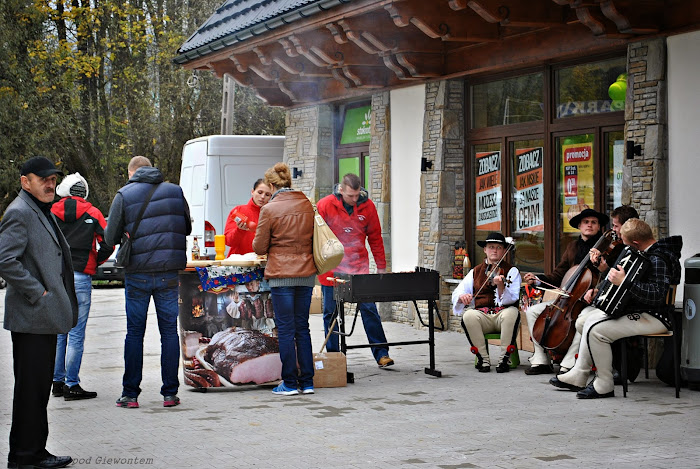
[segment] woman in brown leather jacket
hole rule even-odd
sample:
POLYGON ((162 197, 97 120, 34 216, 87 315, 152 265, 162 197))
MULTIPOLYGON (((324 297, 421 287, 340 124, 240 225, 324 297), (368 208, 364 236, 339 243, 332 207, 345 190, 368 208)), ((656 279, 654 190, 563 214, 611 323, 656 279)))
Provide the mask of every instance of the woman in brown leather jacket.
POLYGON ((260 255, 267 254, 268 258, 265 273, 271 289, 271 296, 278 333, 283 382, 273 389, 273 395, 297 395, 300 389, 303 394, 313 394, 313 357, 309 326, 309 312, 316 271, 313 257, 312 244, 314 211, 311 203, 303 192, 291 189, 291 172, 285 163, 278 163, 265 172, 265 182, 273 191, 272 198, 261 210, 253 245, 254 251, 260 255))

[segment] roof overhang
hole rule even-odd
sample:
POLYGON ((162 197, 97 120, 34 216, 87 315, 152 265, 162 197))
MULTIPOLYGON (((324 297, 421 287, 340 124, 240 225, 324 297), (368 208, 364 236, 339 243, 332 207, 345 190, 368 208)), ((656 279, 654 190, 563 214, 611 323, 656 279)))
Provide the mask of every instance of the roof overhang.
POLYGON ((433 80, 508 70, 610 51, 644 37, 697 29, 700 25, 700 1, 694 0, 489 0, 390 0, 376 1, 321 0, 306 5, 300 10, 273 17, 182 53, 174 59, 188 69, 210 70, 220 77, 227 74, 242 86, 252 87, 263 100, 272 106, 292 107, 339 100, 433 80))

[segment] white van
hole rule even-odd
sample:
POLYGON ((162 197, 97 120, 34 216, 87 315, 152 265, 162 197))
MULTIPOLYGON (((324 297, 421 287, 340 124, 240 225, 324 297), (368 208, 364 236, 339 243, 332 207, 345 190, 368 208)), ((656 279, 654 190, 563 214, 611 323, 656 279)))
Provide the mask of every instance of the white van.
POLYGON ((256 180, 263 177, 265 171, 276 163, 283 160, 284 136, 212 135, 187 141, 183 148, 180 184, 189 205, 192 222, 192 232, 188 239, 188 259, 191 259, 191 250, 194 236, 198 238, 201 257, 215 258, 214 239, 215 234, 224 234, 225 223, 229 213, 233 207, 246 204, 251 196, 251 191, 256 180))

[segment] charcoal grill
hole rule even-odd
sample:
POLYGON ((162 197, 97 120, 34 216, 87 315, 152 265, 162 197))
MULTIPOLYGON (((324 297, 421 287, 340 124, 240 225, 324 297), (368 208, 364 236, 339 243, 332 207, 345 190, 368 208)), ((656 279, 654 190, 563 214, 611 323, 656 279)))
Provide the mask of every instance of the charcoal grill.
MULTIPOLYGON (((428 344, 430 365, 424 373, 441 378, 441 372, 435 369, 434 338, 434 332, 435 328, 434 315, 438 310, 436 302, 439 298, 440 275, 437 271, 416 266, 415 272, 384 273, 376 274, 335 274, 334 298, 338 305, 336 312, 339 317, 339 330, 341 351, 346 354, 348 349, 404 345, 428 344), (353 334, 359 311, 359 303, 405 301, 412 301, 418 311, 416 300, 428 300, 428 325, 419 314, 419 321, 428 328, 429 336, 427 340, 375 343, 355 345, 347 345, 345 337, 353 334), (350 332, 346 332, 345 327, 345 302, 358 303, 350 332)), ((354 375, 348 371, 348 382, 354 382, 354 375)), ((439 315, 441 330, 445 328, 439 315)))

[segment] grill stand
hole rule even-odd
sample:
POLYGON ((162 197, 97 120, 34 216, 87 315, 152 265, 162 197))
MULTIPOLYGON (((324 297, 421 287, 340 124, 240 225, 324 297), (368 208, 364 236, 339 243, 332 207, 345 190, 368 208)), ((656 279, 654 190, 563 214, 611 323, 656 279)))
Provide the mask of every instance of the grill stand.
MULTIPOLYGON (((389 346, 406 345, 429 344, 429 355, 430 367, 424 369, 424 373, 437 377, 442 377, 441 371, 435 369, 435 346, 434 333, 435 327, 434 314, 437 310, 436 300, 428 299, 428 325, 425 324, 419 314, 418 316, 421 323, 428 328, 429 336, 428 340, 406 341, 396 342, 374 343, 355 345, 347 345, 345 337, 353 334, 359 312, 359 302, 356 308, 351 329, 349 333, 345 333, 345 301, 341 299, 337 303, 338 307, 335 313, 338 317, 339 331, 335 332, 340 336, 340 347, 343 354, 347 355, 347 349, 369 348, 379 346, 389 346)), ((354 373, 347 371, 347 383, 354 383, 354 373)), ((442 330, 446 327, 438 315, 441 324, 442 330)), ((418 312, 416 300, 412 300, 416 310, 418 312)))

